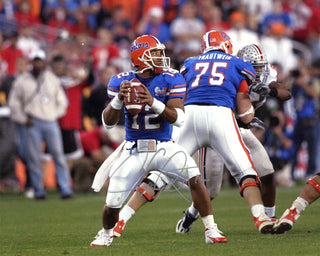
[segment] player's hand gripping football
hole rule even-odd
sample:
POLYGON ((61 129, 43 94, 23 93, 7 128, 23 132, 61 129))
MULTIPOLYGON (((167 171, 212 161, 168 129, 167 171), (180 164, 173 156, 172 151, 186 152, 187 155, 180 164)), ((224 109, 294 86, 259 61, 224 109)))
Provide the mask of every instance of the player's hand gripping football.
POLYGON ((118 94, 119 99, 122 101, 123 101, 125 97, 129 92, 129 88, 131 85, 130 81, 126 80, 124 80, 121 84, 120 90, 118 94))
POLYGON ((139 90, 138 95, 140 99, 141 103, 144 103, 150 106, 153 104, 153 99, 154 101, 153 97, 150 92, 145 85, 141 84, 141 85, 144 90, 145 91, 140 91, 139 90))

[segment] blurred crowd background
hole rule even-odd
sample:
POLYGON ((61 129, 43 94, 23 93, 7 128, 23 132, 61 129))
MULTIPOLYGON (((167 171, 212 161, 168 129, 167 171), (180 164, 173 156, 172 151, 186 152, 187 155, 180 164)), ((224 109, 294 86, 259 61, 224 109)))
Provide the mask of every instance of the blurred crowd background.
MULTIPOLYGON (((293 98, 286 102, 279 102, 271 97, 264 106, 257 110, 257 116, 266 123, 266 130, 253 130, 265 146, 277 172, 277 184, 283 186, 293 186, 297 180, 304 180, 316 172, 320 172, 320 130, 319 107, 320 81, 320 0, 183 0, 1 0, 0 5, 0 191, 27 192, 25 196, 32 197, 32 189, 28 190, 28 176, 18 151, 19 143, 14 127, 7 101, 15 78, 30 68, 31 60, 41 52, 47 66, 60 78, 69 102, 66 115, 58 120, 62 130, 72 130, 78 132, 81 144, 79 154, 70 154, 66 152, 75 192, 88 192, 93 175, 106 156, 112 152, 123 138, 123 119, 118 129, 111 131, 106 131, 101 128, 101 113, 108 100, 106 86, 112 75, 132 69, 128 50, 131 43, 137 36, 144 34, 155 35, 167 47, 166 54, 171 57, 171 64, 173 68, 179 69, 186 58, 199 54, 201 37, 206 31, 214 29, 224 31, 231 37, 235 55, 242 46, 249 44, 258 44, 265 50, 268 61, 278 69, 278 80, 292 92, 293 98)), ((47 187, 55 187, 50 156, 46 152, 44 144, 42 161, 47 187)))

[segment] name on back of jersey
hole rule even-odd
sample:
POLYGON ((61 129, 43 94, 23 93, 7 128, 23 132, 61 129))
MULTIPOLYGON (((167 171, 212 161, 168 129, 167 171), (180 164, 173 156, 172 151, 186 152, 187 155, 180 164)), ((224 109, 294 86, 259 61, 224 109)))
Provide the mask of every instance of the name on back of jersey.
POLYGON ((197 58, 200 60, 206 60, 210 59, 223 60, 228 60, 232 59, 232 56, 230 55, 226 55, 224 52, 223 54, 221 53, 213 52, 213 53, 201 55, 197 58))

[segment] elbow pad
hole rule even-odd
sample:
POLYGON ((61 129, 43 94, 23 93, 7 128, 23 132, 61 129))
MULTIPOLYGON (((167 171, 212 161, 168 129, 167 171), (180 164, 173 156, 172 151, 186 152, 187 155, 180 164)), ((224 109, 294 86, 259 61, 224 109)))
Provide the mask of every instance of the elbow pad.
POLYGON ((175 109, 177 113, 177 118, 175 122, 171 124, 178 127, 180 127, 184 124, 185 120, 185 114, 183 110, 179 108, 175 108, 175 109))

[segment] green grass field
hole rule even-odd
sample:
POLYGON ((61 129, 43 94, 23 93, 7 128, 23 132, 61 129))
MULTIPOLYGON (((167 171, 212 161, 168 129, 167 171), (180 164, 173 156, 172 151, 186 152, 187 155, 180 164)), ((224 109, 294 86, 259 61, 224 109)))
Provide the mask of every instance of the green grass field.
MULTIPOLYGON (((320 201, 316 202, 306 210, 290 232, 282 235, 262 235, 257 231, 247 204, 240 196, 237 188, 230 188, 226 187, 213 202, 215 217, 217 223, 228 239, 228 244, 205 244, 204 232, 202 222, 198 220, 188 234, 175 234, 176 221, 182 216, 182 212, 190 203, 176 192, 165 192, 155 201, 144 206, 132 219, 128 224, 121 238, 116 238, 110 247, 104 248, 90 247, 89 245, 96 233, 101 227, 101 212, 105 198, 104 193, 95 194, 75 195, 75 199, 70 201, 62 201, 56 192, 50 192, 46 202, 37 202, 26 198, 22 195, 6 194, 0 194, 0 255, 21 256, 92 255, 96 256, 103 255, 140 255, 164 255, 203 256, 207 255, 224 256, 233 255, 237 256, 252 255, 264 256, 268 255, 309 255, 315 255, 320 256, 320 220, 320 201)), ((277 199, 277 216, 279 217, 301 191, 302 185, 291 188, 278 188, 277 199)), ((188 191, 183 191, 184 196, 189 197, 188 191)))

